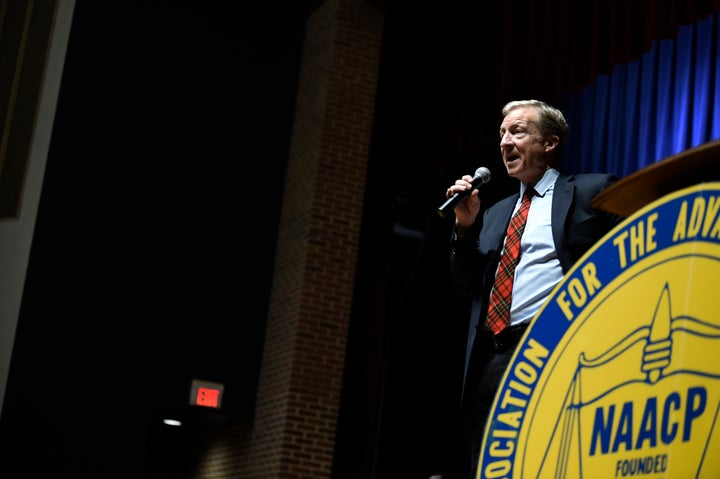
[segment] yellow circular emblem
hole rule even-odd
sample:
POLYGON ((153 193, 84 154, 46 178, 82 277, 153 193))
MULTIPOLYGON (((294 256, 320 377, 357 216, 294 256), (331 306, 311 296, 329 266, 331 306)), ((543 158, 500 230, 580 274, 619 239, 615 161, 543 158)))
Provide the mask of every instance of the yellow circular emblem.
POLYGON ((720 182, 702 183, 667 195, 633 214, 595 245, 562 280, 526 332, 505 375, 489 418, 477 478, 720 478, 720 298, 720 182))

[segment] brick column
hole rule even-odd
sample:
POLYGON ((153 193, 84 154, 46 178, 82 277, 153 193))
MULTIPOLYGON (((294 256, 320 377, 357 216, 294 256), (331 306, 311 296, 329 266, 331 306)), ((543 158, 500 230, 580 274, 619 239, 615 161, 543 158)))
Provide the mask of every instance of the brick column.
POLYGON ((310 16, 306 31, 295 115, 280 223, 268 320, 253 424, 247 428, 234 427, 219 434, 203 453, 202 477, 283 478, 331 478, 348 333, 360 236, 362 212, 378 75, 383 14, 364 0, 328 0, 310 16))

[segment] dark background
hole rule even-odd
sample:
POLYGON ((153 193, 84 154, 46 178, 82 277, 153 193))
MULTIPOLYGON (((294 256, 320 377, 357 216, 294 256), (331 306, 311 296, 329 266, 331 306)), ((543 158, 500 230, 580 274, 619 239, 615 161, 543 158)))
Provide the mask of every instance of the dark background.
POLYGON ((151 477, 162 468, 167 452, 182 441, 179 432, 155 427, 163 416, 179 417, 189 426, 198 421, 252 418, 273 262, 279 207, 282 195, 305 17, 320 1, 266 2, 205 2, 171 1, 103 2, 77 0, 75 10, 4 405, 0 462, 51 478, 61 471, 75 471, 77 478, 103 472, 105 477, 151 477), (222 413, 188 408, 191 380, 195 378, 224 383, 226 388, 222 413))

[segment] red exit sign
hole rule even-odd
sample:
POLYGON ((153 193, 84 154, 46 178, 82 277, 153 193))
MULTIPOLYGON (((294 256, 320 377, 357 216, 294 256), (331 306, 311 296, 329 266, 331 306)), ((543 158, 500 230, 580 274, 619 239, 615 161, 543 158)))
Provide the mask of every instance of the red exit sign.
POLYGON ((200 380, 193 380, 191 388, 190 401, 191 405, 206 407, 218 409, 221 407, 224 388, 224 384, 200 380))

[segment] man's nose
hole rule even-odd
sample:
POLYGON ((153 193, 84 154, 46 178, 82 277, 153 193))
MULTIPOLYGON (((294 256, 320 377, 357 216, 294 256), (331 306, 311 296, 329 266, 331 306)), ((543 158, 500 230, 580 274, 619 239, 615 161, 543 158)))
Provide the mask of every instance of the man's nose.
POLYGON ((500 146, 503 147, 511 144, 512 142, 512 136, 510 132, 504 132, 506 133, 502 134, 500 142, 500 146))

